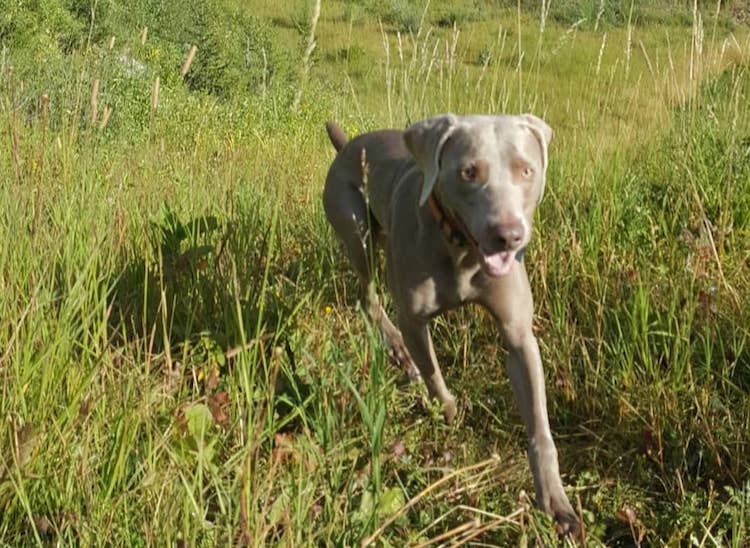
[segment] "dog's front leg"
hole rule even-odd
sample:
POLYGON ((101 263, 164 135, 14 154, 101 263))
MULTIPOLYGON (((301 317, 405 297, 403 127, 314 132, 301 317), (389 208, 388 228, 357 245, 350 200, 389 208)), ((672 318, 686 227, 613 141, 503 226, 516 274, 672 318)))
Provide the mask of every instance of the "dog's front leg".
POLYGON ((456 399, 447 388, 437 361, 427 323, 423 320, 400 313, 398 322, 405 344, 425 383, 431 397, 436 398, 441 402, 443 414, 447 423, 451 423, 457 412, 456 399))
POLYGON ((537 342, 529 325, 507 325, 501 327, 509 348, 507 368, 517 404, 527 428, 529 461, 534 479, 537 502, 540 508, 554 516, 561 533, 576 533, 578 529, 578 519, 564 491, 560 475, 556 448, 552 436, 548 419, 543 371, 537 342))
POLYGON ((560 532, 577 534, 580 526, 576 515, 566 495, 560 478, 557 452, 552 436, 548 418, 544 376, 538 344, 532 330, 533 300, 524 266, 519 264, 509 275, 488 288, 484 303, 495 318, 508 348, 507 370, 512 386, 515 400, 527 428, 529 461, 534 480, 537 503, 540 508, 554 516, 560 532))

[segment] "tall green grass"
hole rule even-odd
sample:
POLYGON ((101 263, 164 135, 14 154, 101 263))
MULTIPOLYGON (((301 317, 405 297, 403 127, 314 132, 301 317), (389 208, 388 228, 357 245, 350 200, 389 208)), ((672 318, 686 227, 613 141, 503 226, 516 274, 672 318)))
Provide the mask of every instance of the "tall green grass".
POLYGON ((52 1, 54 9, 22 12, 0 25, 0 117, 2 125, 0 239, 0 542, 7 544, 214 544, 353 545, 370 536, 381 545, 477 539, 497 545, 557 542, 550 519, 533 509, 523 431, 502 366, 504 353, 490 321, 478 310, 465 308, 437 321, 433 333, 439 358, 462 407, 455 427, 444 426, 437 406, 389 364, 381 342, 357 308, 356 283, 320 209, 320 191, 332 153, 321 123, 335 117, 351 134, 442 112, 537 112, 555 128, 548 188, 527 262, 537 306, 536 326, 546 370, 550 413, 568 488, 584 516, 591 545, 682 544, 742 546, 749 536, 750 378, 748 287, 750 197, 748 34, 730 18, 737 5, 682 9, 666 3, 552 3, 543 14, 533 5, 518 6, 325 3, 317 27, 308 24, 312 5, 259 3, 252 14, 228 1, 205 4, 209 16, 197 19, 175 7, 136 3, 130 13, 111 3, 69 9, 52 1), (180 68, 191 45, 198 45, 195 63, 183 79, 180 68), (311 29, 318 45, 302 60, 311 29))

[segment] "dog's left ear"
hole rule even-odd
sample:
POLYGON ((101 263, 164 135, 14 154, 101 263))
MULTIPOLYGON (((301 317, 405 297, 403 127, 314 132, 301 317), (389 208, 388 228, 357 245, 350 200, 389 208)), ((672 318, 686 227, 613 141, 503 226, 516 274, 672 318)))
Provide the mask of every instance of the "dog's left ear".
POLYGON ((541 202, 544 192, 546 180, 546 173, 548 162, 548 146, 553 136, 553 132, 550 126, 542 119, 532 114, 521 114, 522 125, 529 129, 532 134, 538 142, 542 153, 542 182, 538 202, 541 202))
POLYGON ((440 167, 440 155, 445 144, 458 123, 457 117, 453 114, 442 114, 413 124, 404 132, 404 141, 423 173, 424 179, 420 195, 419 204, 423 205, 427 200, 437 180, 440 167))

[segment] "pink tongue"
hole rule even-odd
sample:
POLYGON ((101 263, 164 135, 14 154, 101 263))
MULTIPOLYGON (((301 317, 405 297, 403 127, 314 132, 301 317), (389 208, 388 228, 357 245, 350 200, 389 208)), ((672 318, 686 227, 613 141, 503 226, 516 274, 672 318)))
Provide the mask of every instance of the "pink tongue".
POLYGON ((511 269, 513 262, 514 253, 508 252, 500 252, 490 255, 482 254, 482 265, 487 273, 491 276, 495 277, 499 277, 507 274, 511 269))

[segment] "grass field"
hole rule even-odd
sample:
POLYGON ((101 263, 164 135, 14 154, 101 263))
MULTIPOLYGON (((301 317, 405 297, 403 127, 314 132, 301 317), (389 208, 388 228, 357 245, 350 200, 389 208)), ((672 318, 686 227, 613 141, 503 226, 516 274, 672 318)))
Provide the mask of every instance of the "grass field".
POLYGON ((546 373, 550 417, 567 491, 585 521, 587 546, 750 546, 750 528, 750 12, 745 3, 594 0, 534 2, 326 0, 316 21, 314 1, 208 0, 189 9, 175 2, 92 0, 8 1, 0 19, 0 545, 354 546, 369 536, 376 545, 553 545, 559 542, 550 519, 535 509, 524 432, 503 367, 505 353, 487 315, 471 307, 442 317, 432 327, 438 359, 461 405, 455 426, 444 425, 437 404, 388 363, 384 346, 358 310, 356 281, 324 218, 319 198, 333 153, 322 123, 335 118, 350 135, 443 112, 536 113, 555 129, 546 192, 527 259, 535 299, 537 331, 546 373), (185 62, 192 44, 198 49, 189 67, 185 62))

